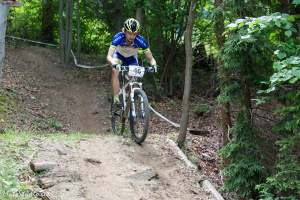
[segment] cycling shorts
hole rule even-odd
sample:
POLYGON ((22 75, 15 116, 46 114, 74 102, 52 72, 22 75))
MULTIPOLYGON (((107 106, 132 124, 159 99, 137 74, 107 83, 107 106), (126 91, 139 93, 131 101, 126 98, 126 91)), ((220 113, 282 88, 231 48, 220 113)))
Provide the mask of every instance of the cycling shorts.
POLYGON ((116 59, 117 63, 121 64, 125 66, 134 65, 138 65, 138 60, 136 55, 128 57, 126 57, 122 56, 119 52, 115 52, 113 55, 113 58, 116 59))

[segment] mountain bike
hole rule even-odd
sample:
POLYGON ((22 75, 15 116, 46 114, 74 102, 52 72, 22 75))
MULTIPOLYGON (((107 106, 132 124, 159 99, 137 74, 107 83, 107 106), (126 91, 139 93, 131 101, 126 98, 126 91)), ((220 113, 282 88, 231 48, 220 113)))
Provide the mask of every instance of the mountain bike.
POLYGON ((125 130, 126 119, 130 118, 129 119, 130 129, 133 140, 138 144, 141 144, 146 139, 148 132, 150 112, 148 98, 142 87, 142 82, 139 80, 144 76, 145 72, 155 72, 154 67, 145 67, 133 65, 125 66, 116 65, 115 68, 119 68, 119 74, 120 90, 119 95, 120 103, 114 103, 112 100, 111 109, 111 119, 112 129, 115 134, 123 134, 125 130))

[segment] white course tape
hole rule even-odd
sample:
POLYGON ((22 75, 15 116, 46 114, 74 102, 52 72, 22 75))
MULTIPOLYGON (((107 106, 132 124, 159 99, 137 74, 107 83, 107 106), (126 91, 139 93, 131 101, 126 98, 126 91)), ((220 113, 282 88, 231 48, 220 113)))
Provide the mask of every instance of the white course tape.
POLYGON ((75 65, 78 67, 88 69, 98 68, 102 68, 110 66, 109 64, 104 64, 100 66, 90 66, 79 64, 78 63, 76 58, 72 50, 71 49, 71 53, 73 57, 75 65))
MULTIPOLYGON (((164 116, 155 110, 154 109, 153 107, 149 106, 150 107, 150 111, 151 110, 158 116, 162 119, 169 123, 173 126, 177 128, 180 128, 180 124, 174 122, 168 119, 164 116)), ((187 131, 193 131, 196 129, 187 128, 187 131)))
POLYGON ((7 36, 5 37, 17 40, 21 40, 27 42, 35 43, 45 45, 54 47, 58 47, 58 45, 47 43, 42 42, 38 41, 31 40, 18 37, 12 36, 7 36))
POLYGON ((161 114, 155 110, 154 110, 152 106, 148 106, 150 107, 150 111, 151 110, 158 116, 162 119, 166 121, 172 125, 177 128, 180 128, 180 125, 177 123, 173 122, 165 117, 161 114))

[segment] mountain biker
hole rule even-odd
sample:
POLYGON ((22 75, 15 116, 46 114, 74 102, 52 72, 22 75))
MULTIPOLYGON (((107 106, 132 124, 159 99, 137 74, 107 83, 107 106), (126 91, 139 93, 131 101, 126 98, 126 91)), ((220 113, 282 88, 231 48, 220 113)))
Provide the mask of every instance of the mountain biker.
MULTIPOLYGON (((130 18, 125 21, 121 32, 118 33, 113 36, 111 45, 108 51, 107 58, 107 62, 112 66, 120 64, 127 66, 130 65, 138 65, 138 61, 137 56, 138 49, 142 49, 145 55, 147 60, 154 69, 155 73, 157 70, 157 64, 151 52, 148 44, 145 40, 143 36, 139 34, 140 29, 140 25, 138 21, 134 18, 130 18)), ((112 68, 112 83, 113 95, 114 95, 113 99, 114 103, 120 103, 119 96, 119 92, 120 88, 118 74, 119 76, 119 70, 115 68, 112 68)))

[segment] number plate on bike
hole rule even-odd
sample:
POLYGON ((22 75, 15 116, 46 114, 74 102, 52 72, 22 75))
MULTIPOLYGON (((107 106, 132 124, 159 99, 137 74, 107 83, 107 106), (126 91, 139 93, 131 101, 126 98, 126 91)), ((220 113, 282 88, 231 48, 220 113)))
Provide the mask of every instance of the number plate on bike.
POLYGON ((145 72, 145 68, 140 66, 130 65, 129 68, 128 75, 134 77, 143 77, 145 72))

